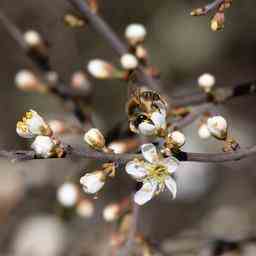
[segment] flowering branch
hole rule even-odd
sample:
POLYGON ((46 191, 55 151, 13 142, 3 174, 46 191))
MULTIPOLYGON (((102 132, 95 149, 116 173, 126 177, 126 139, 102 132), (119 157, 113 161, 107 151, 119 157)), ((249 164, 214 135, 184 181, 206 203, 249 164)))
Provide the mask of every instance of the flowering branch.
MULTIPOLYGON (((256 146, 240 149, 236 152, 218 153, 196 153, 180 151, 176 152, 175 155, 176 158, 181 161, 200 162, 217 163, 224 162, 241 160, 256 154, 256 146)), ((64 149, 65 153, 62 158, 73 158, 90 159, 102 161, 110 161, 118 163, 119 165, 123 165, 127 162, 135 158, 140 158, 143 156, 140 154, 122 154, 106 153, 92 150, 92 149, 77 148, 67 145, 64 149)), ((15 161, 26 161, 30 160, 43 159, 37 157, 34 151, 18 150, 11 151, 5 150, 0 150, 0 158, 6 158, 11 159, 15 161)))
POLYGON ((50 65, 48 56, 39 52, 29 45, 29 44, 25 39, 23 33, 0 11, 0 20, 13 38, 18 44, 25 53, 32 61, 37 67, 40 72, 40 80, 42 80, 44 86, 47 87, 45 90, 50 92, 55 95, 61 99, 65 102, 70 102, 71 107, 73 112, 75 116, 82 125, 88 122, 91 123, 91 117, 86 112, 85 114, 77 101, 78 98, 82 99, 89 102, 92 96, 87 92, 82 90, 75 90, 64 84, 61 79, 57 78, 53 82, 48 76, 51 72, 55 74, 50 65))
MULTIPOLYGON (((90 24, 109 44, 116 52, 119 56, 122 56, 128 53, 129 53, 129 51, 125 44, 124 45, 115 33, 102 18, 95 13, 91 11, 91 10, 87 2, 82 0, 66 0, 71 3, 90 24)), ((137 72, 138 78, 148 86, 159 91, 159 86, 158 82, 145 72, 144 68, 140 65, 137 68, 137 72)))
POLYGON ((216 12, 211 20, 211 28, 213 31, 217 31, 222 29, 224 28, 225 14, 226 13, 224 13, 226 9, 230 8, 231 4, 232 4, 232 0, 214 0, 213 2, 201 8, 194 9, 190 14, 193 16, 199 16, 208 14, 211 11, 216 10, 216 12))

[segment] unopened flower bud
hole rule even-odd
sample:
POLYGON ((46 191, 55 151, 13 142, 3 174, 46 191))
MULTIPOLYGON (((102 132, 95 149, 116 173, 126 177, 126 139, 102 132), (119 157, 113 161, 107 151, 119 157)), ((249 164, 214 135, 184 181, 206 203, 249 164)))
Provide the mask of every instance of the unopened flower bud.
POLYGON ((103 216, 104 220, 108 222, 112 222, 116 220, 118 218, 120 211, 120 206, 117 204, 111 204, 107 206, 106 206, 103 211, 103 216))
POLYGON ((91 89, 91 84, 84 72, 80 71, 76 71, 72 76, 71 82, 71 86, 76 89, 83 90, 89 92, 91 89))
POLYGON ((186 139, 183 133, 182 133, 178 131, 175 131, 170 134, 170 138, 172 139, 173 144, 177 146, 177 147, 181 147, 185 144, 186 140, 186 139))
POLYGON ((78 200, 79 192, 78 194, 78 189, 76 185, 72 183, 68 182, 60 186, 57 191, 57 199, 60 204, 65 207, 74 207, 78 200))
POLYGON ((223 29, 224 27, 225 16, 223 12, 219 12, 215 14, 211 21, 211 28, 213 31, 217 31, 223 29))
POLYGON ((84 26, 85 24, 84 20, 79 17, 76 15, 69 13, 67 14, 65 14, 64 18, 64 22, 66 26, 73 28, 79 28, 84 26))
POLYGON ((50 120, 48 123, 49 126, 54 134, 61 134, 65 132, 66 130, 66 128, 64 122, 59 120, 50 120))
POLYGON ((57 153, 57 146, 55 142, 52 138, 47 136, 44 136, 38 135, 32 144, 31 147, 35 152, 37 156, 44 158, 49 158, 55 156, 57 153))
POLYGON ((134 55, 130 54, 125 54, 121 57, 120 61, 122 66, 125 70, 132 70, 136 68, 137 68, 138 64, 138 60, 137 59, 134 55))
POLYGON ((227 131, 228 125, 226 119, 221 116, 216 116, 209 118, 207 121, 207 126, 211 134, 215 137, 222 140, 226 138, 227 136, 227 131))
POLYGON ((206 124, 202 124, 199 128, 198 130, 198 134, 201 139, 208 139, 211 135, 211 134, 206 124))
POLYGON ((23 117, 21 121, 17 122, 16 129, 17 134, 22 137, 25 138, 32 138, 38 135, 50 136, 52 135, 52 131, 49 126, 44 120, 36 111, 32 110, 28 111, 30 112, 26 112, 25 116, 23 117))
POLYGON ((109 147, 112 151, 113 150, 114 153, 119 154, 126 152, 127 146, 127 144, 126 143, 121 141, 119 143, 118 141, 116 142, 111 143, 108 145, 108 149, 109 147))
POLYGON ((22 70, 18 72, 15 77, 15 83, 17 87, 21 90, 26 91, 30 91, 34 92, 36 91, 41 92, 45 92, 46 90, 46 88, 32 72, 28 70, 22 70))
POLYGON ((135 24, 129 24, 131 25, 127 26, 125 33, 125 36, 128 41, 131 45, 135 45, 143 42, 145 38, 147 33, 145 28, 142 24, 138 24, 134 23, 135 24))
POLYGON ((192 10, 190 13, 191 16, 199 16, 204 14, 205 12, 203 8, 199 8, 192 10))
POLYGON ((136 50, 136 57, 139 59, 143 60, 147 60, 148 56, 147 50, 142 46, 141 45, 137 47, 136 50))
POLYGON ((27 44, 31 47, 36 47, 42 44, 43 42, 41 35, 36 31, 32 30, 30 30, 24 33, 24 39, 27 44))
POLYGON ((48 71, 45 76, 46 79, 48 83, 52 85, 56 85, 57 84, 59 80, 59 76, 57 72, 55 71, 48 71))
POLYGON ((101 132, 97 129, 96 128, 92 128, 87 132, 85 133, 84 137, 84 141, 91 147, 95 149, 100 150, 104 148, 105 146, 105 139, 101 132))
POLYGON ((214 76, 210 74, 206 73, 202 75, 198 78, 198 83, 200 88, 207 93, 211 92, 212 89, 215 84, 216 81, 214 76))
POLYGON ((96 171, 94 172, 85 174, 80 180, 80 184, 83 186, 83 190, 87 193, 92 194, 96 193, 100 190, 101 190, 105 183, 106 176, 104 172, 100 171, 96 171))
POLYGON ((110 79, 114 77, 115 69, 115 67, 111 64, 105 61, 98 59, 94 59, 96 60, 91 60, 88 64, 87 68, 89 73, 93 76, 98 79, 110 79))
POLYGON ((93 216, 94 212, 94 207, 93 203, 90 200, 84 199, 82 200, 78 203, 76 208, 76 212, 80 217, 85 218, 89 218, 93 216))

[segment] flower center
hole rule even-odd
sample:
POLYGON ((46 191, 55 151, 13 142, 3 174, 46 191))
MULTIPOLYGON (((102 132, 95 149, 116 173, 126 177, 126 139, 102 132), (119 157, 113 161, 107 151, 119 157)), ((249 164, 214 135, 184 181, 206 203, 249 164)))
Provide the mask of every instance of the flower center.
POLYGON ((164 183, 164 181, 169 174, 169 173, 166 167, 162 165, 154 165, 150 164, 147 166, 148 174, 149 172, 148 177, 150 179, 152 179, 158 182, 159 183, 164 183))

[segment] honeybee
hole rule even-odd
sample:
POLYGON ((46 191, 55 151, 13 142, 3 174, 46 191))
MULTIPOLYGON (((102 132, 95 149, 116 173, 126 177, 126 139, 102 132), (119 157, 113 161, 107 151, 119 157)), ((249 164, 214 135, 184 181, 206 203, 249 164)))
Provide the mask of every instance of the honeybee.
POLYGON ((141 113, 151 113, 157 110, 161 111, 161 110, 166 108, 166 103, 161 97, 159 94, 153 91, 146 89, 138 89, 134 91, 132 96, 130 100, 128 101, 127 106, 127 111, 129 118, 132 117, 139 115, 141 113))

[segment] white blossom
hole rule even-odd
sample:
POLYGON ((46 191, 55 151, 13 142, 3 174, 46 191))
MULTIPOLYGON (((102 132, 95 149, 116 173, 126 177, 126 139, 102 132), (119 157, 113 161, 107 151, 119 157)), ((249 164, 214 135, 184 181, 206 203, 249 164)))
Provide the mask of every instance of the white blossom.
POLYGON ((52 133, 51 129, 41 116, 35 111, 34 110, 30 110, 28 113, 27 111, 25 115, 22 119, 22 121, 17 122, 16 131, 19 136, 26 138, 32 138, 38 135, 41 135, 50 136, 52 133))
POLYGON ((125 36, 129 42, 130 44, 135 45, 144 41, 145 38, 147 33, 146 28, 141 24, 136 23, 128 25, 125 31, 125 36))
POLYGON ((171 133, 170 136, 174 144, 178 146, 178 147, 182 147, 185 144, 186 140, 185 135, 182 133, 178 131, 175 131, 171 133))
POLYGON ((96 171, 94 172, 85 174, 82 178, 81 176, 80 182, 83 187, 83 190, 87 193, 92 194, 96 193, 100 190, 101 190, 105 183, 105 174, 101 171, 96 171))
POLYGON ((221 116, 214 116, 209 118, 208 118, 207 122, 207 126, 209 130, 212 135, 219 139, 225 139, 227 135, 227 131, 228 125, 226 119, 221 116))
POLYGON ((207 93, 211 91, 216 82, 215 77, 213 75, 206 73, 202 75, 198 78, 198 83, 200 88, 202 88, 206 93, 207 91, 207 93))
POLYGON ((90 74, 96 78, 101 79, 107 79, 112 77, 114 71, 114 67, 109 63, 100 59, 94 59, 89 62, 87 68, 90 74))
POLYGON ((174 157, 162 158, 157 152, 156 147, 152 144, 143 144, 141 147, 141 151, 145 160, 140 160, 136 159, 127 163, 126 168, 126 172, 138 181, 142 182, 143 184, 141 189, 135 193, 134 199, 137 204, 142 205, 150 200, 157 194, 164 190, 165 186, 169 189, 172 194, 173 198, 176 198, 177 188, 176 182, 172 176, 175 172, 179 165, 179 161, 174 157))
POLYGON ((101 132, 97 129, 96 128, 92 128, 87 132, 85 133, 84 137, 84 141, 90 146, 95 149, 101 149, 105 147, 105 139, 101 132))
POLYGON ((47 158, 52 157, 55 153, 56 145, 52 138, 51 137, 39 135, 40 136, 37 136, 31 146, 31 148, 35 151, 36 155, 40 157, 47 158))
POLYGON ((204 139, 208 139, 211 135, 211 134, 206 124, 202 124, 199 128, 198 130, 198 134, 200 138, 204 139))
POLYGON ((125 54, 121 57, 120 61, 122 66, 125 70, 132 70, 136 68, 137 68, 138 64, 138 60, 137 59, 134 55, 130 54, 125 54))
POLYGON ((77 203, 79 194, 78 191, 78 189, 76 185, 72 183, 68 182, 60 186, 57 191, 57 199, 61 205, 62 205, 65 207, 73 207, 77 203))
POLYGON ((159 131, 167 129, 166 128, 166 112, 158 111, 159 110, 155 111, 150 115, 150 119, 148 120, 142 121, 138 126, 138 132, 146 136, 154 135, 158 133, 159 131))

